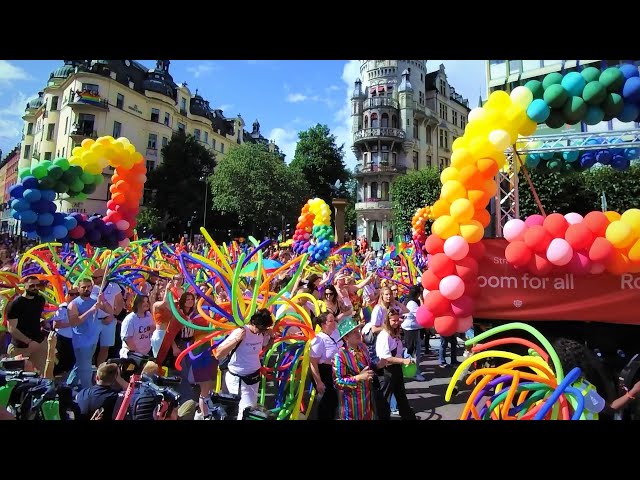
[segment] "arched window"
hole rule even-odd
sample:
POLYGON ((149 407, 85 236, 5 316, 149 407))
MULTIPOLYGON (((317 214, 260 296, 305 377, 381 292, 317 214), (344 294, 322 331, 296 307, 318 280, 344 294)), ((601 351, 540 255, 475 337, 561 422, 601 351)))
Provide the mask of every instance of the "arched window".
POLYGON ((381 116, 381 128, 386 128, 389 126, 388 123, 389 122, 388 115, 387 113, 383 113, 381 116))
POLYGON ((396 115, 392 115, 392 128, 399 128, 398 125, 398 119, 396 115))
POLYGON ((384 201, 389 201, 389 183, 387 182, 382 182, 381 185, 381 200, 384 201))
POLYGON ((368 192, 368 182, 367 184, 365 181, 362 196, 362 200, 360 201, 366 201, 368 192))
POLYGON ((378 128, 378 118, 377 113, 372 113, 371 116, 371 128, 378 128))
POLYGON ((364 118, 364 128, 366 129, 370 127, 368 127, 369 123, 369 120, 367 115, 365 115, 364 118))
POLYGON ((378 183, 376 182, 372 182, 371 185, 371 189, 370 198, 374 201, 378 199, 378 183))

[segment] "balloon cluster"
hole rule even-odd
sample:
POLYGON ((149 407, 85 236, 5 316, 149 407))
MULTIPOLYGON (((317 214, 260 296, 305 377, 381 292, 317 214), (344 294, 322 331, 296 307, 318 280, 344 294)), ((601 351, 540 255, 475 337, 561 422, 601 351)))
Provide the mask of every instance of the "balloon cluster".
POLYGON ((445 400, 450 401, 458 379, 472 364, 488 358, 497 358, 507 360, 499 366, 478 368, 471 372, 466 379, 467 385, 476 384, 460 416, 460 420, 587 420, 596 419, 605 406, 605 402, 592 385, 585 380, 579 367, 575 367, 565 376, 559 356, 545 337, 532 327, 522 323, 511 323, 489 330, 466 342, 467 347, 476 344, 471 351, 475 353, 458 367, 452 378, 445 394, 445 400), (524 330, 532 335, 540 344, 518 337, 499 338, 482 344, 477 343, 493 335, 516 329, 524 330), (528 348, 528 355, 521 355, 493 348, 504 345, 528 348))
POLYGON ((44 243, 56 240, 64 242, 73 241, 112 248, 126 246, 133 235, 146 175, 146 168, 141 155, 126 138, 114 139, 109 136, 95 140, 85 139, 80 146, 74 148, 70 159, 60 158, 53 161, 44 161, 33 167, 20 169, 21 182, 10 189, 12 216, 21 221, 23 230, 32 238, 39 237, 44 243), (109 165, 116 168, 110 189, 113 198, 107 203, 107 215, 103 218, 99 216, 88 217, 77 213, 66 215, 56 212, 57 208, 54 202, 57 194, 64 194, 76 200, 85 200, 103 181, 102 169, 109 165))
POLYGON ((577 275, 598 274, 606 271, 618 275, 628 272, 640 272, 640 209, 629 209, 623 213, 592 211, 584 217, 577 213, 561 214, 555 213, 548 216, 532 215, 524 221, 515 219, 508 221, 503 230, 504 237, 510 242, 505 251, 506 260, 515 267, 526 269, 532 274, 540 276, 548 275, 553 271, 560 273, 569 272, 577 275))
POLYGON ((544 123, 551 128, 558 128, 565 124, 573 125, 583 121, 589 125, 593 125, 616 118, 623 122, 638 121, 640 112, 640 80, 638 67, 632 64, 622 64, 623 65, 608 68, 602 71, 594 67, 588 67, 579 72, 571 72, 564 75, 557 72, 550 73, 541 81, 532 79, 522 87, 517 87, 514 92, 521 88, 528 91, 517 94, 531 99, 526 111, 528 118, 539 124, 544 123))
MULTIPOLYGON (((614 169, 620 171, 625 171, 630 167, 631 161, 637 159, 640 153, 637 148, 605 148, 601 149, 578 150, 559 152, 554 152, 532 153, 525 157, 525 163, 528 168, 546 168, 553 171, 560 172, 580 171, 600 166, 609 165, 614 169)), ((593 138, 586 141, 584 145, 595 145, 604 143, 604 139, 597 138, 593 138)), ((528 145, 528 148, 537 148, 544 147, 544 142, 536 142, 528 145)), ((623 139, 612 139, 610 143, 624 143, 623 139)), ((579 140, 573 143, 580 146, 579 140)))
POLYGON ((309 253, 309 262, 321 262, 326 259, 330 255, 334 240, 331 224, 331 214, 330 209, 324 200, 319 198, 309 199, 304 206, 300 215, 293 238, 294 240, 293 251, 298 254, 309 253))
POLYGON ((412 219, 412 237, 414 241, 418 242, 418 244, 423 245, 426 240, 426 233, 425 228, 427 223, 430 219, 431 208, 428 206, 418 208, 412 219))

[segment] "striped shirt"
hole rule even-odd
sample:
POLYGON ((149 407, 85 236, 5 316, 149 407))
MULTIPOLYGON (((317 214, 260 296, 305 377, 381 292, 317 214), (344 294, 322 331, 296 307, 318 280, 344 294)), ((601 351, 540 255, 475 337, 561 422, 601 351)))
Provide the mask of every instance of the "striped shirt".
POLYGON ((355 350, 345 346, 341 347, 335 355, 334 360, 334 381, 338 394, 338 420, 374 420, 372 405, 372 389, 370 381, 358 381, 354 378, 367 366, 371 367, 368 350, 364 344, 360 343, 355 350))

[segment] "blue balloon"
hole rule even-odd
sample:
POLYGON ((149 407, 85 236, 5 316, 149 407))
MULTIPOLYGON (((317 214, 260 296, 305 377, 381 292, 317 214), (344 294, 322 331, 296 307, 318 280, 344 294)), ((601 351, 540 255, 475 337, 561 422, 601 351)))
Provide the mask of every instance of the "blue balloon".
POLYGON ((632 77, 638 77, 639 75, 638 67, 636 65, 627 63, 623 64, 618 67, 625 79, 628 79, 632 77))
POLYGON ((9 192, 10 196, 14 198, 22 198, 25 189, 24 185, 20 184, 16 184, 11 187, 10 186, 9 192))
POLYGON ((579 157, 580 152, 576 150, 574 151, 568 151, 562 152, 563 159, 568 162, 572 162, 576 161, 579 157))
POLYGON ((55 225, 53 228, 53 235, 56 239, 60 239, 65 237, 68 235, 68 231, 66 227, 63 225, 55 225))
POLYGON ((53 225, 64 225, 65 216, 63 213, 57 212, 55 213, 53 213, 54 219, 53 225))
POLYGON ((72 216, 66 216, 64 219, 64 226, 69 230, 71 230, 77 226, 77 220, 72 216))
POLYGON ((640 103, 640 77, 631 77, 625 81, 623 88, 622 96, 623 96, 625 103, 640 103))
POLYGON ((26 189, 39 189, 39 185, 38 181, 35 177, 31 176, 27 176, 22 179, 22 184, 25 190, 26 189))
POLYGON ((37 224, 35 223, 31 223, 25 224, 24 222, 22 225, 22 231, 25 232, 35 231, 37 227, 37 224))
POLYGON ((24 210, 26 211, 19 212, 19 217, 22 223, 26 223, 28 224, 37 222, 38 216, 33 210, 24 210))
POLYGON ((37 232, 34 230, 32 231, 28 231, 27 234, 27 238, 32 239, 36 239, 38 236, 37 232))
POLYGON ((117 237, 118 241, 121 241, 127 238, 125 232, 121 230, 116 230, 117 234, 117 237))
POLYGON ((48 237, 52 236, 53 229, 49 226, 38 226, 36 229, 38 236, 43 237, 48 237))
POLYGON ((52 202, 55 200, 56 196, 56 192, 53 190, 41 190, 41 192, 42 198, 48 201, 52 202))
POLYGON ((97 242, 101 239, 101 236, 100 232, 96 229, 85 232, 87 233, 86 234, 86 238, 92 243, 97 242))
POLYGON ((53 224, 54 218, 52 214, 48 213, 41 213, 38 217, 38 218, 37 222, 39 226, 50 226, 53 224))
POLYGON ((11 201, 11 208, 12 208, 17 211, 22 211, 30 209, 30 203, 26 200, 22 198, 18 198, 11 201))
POLYGON ((52 214, 55 214, 57 209, 57 205, 54 202, 50 201, 45 201, 45 211, 52 214))
POLYGON ((17 211, 13 209, 12 209, 10 213, 10 214, 14 219, 19 220, 20 220, 20 213, 22 212, 17 211))
POLYGON ((46 236, 40 236, 40 241, 43 243, 50 243, 55 241, 56 239, 52 236, 54 235, 48 235, 46 236))
POLYGON ((592 153, 588 153, 581 156, 580 163, 581 167, 587 169, 592 167, 596 162, 594 155, 592 153))
POLYGON ((610 164, 612 159, 612 153, 608 150, 599 150, 598 152, 597 150, 595 157, 597 162, 602 163, 600 164, 606 165, 610 164))
POLYGON ((570 72, 565 75, 561 82, 561 86, 568 92, 570 96, 581 96, 583 92, 586 82, 584 78, 580 73, 576 72, 570 72))
POLYGON ((41 198, 41 192, 39 189, 35 188, 30 188, 32 189, 26 189, 23 194, 24 199, 25 199, 31 203, 33 203, 38 202, 41 198))
POLYGON ((630 122, 634 121, 636 117, 640 114, 640 110, 635 104, 625 103, 622 112, 618 115, 618 119, 622 122, 630 122))
POLYGON ((620 171, 624 171, 628 169, 630 164, 629 160, 624 158, 624 156, 620 155, 614 155, 611 161, 611 166, 615 169, 620 171))
POLYGON ((543 99, 534 99, 528 107, 526 113, 529 118, 537 124, 544 123, 550 115, 550 108, 543 99))

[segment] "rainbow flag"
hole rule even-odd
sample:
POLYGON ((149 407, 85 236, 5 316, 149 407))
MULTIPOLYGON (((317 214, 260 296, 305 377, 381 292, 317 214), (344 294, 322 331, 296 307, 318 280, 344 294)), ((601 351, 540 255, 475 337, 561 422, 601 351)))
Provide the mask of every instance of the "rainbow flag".
POLYGON ((337 248, 333 251, 332 251, 331 255, 344 255, 349 256, 354 254, 354 247, 353 242, 349 242, 337 248))
POLYGON ((394 258, 398 255, 395 245, 391 245, 388 251, 384 254, 383 258, 383 262, 387 262, 394 258))

